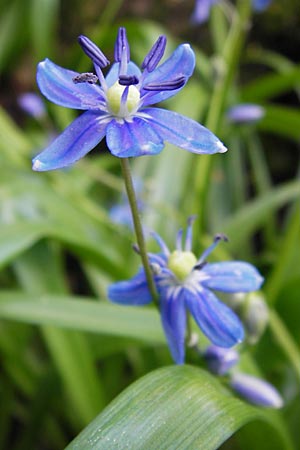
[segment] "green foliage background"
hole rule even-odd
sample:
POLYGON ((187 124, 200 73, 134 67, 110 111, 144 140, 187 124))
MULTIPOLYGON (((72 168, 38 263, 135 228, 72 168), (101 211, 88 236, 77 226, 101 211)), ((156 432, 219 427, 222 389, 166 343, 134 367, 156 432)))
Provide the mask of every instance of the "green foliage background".
MULTIPOLYGON (((297 0, 275 1, 265 13, 251 17, 249 0, 238 0, 233 16, 227 6, 214 8, 208 25, 194 27, 189 22, 193 1, 134 1, 0 0, 0 71, 1 75, 0 144, 0 357, 0 448, 13 450, 52 449, 188 449, 299 449, 300 315, 300 278, 299 151, 300 129, 299 91, 300 87, 299 42, 300 5, 297 0), (235 396, 195 361, 193 366, 176 367, 172 365, 157 312, 152 308, 122 308, 109 303, 106 296, 107 284, 133 275, 141 262, 130 246, 135 241, 130 230, 109 220, 109 209, 121 200, 123 188, 118 160, 109 155, 103 142, 90 155, 70 169, 41 174, 32 172, 30 159, 75 117, 75 112, 45 102, 47 113, 40 121, 29 117, 18 107, 18 97, 22 92, 36 91, 35 72, 37 62, 46 57, 65 67, 80 71, 90 70, 89 62, 75 42, 78 34, 87 34, 111 58, 116 31, 119 25, 127 26, 133 61, 140 62, 160 33, 168 36, 168 54, 181 42, 190 42, 198 57, 195 74, 181 93, 163 105, 201 122, 214 131, 228 146, 228 154, 211 157, 192 155, 169 145, 155 158, 143 157, 132 162, 133 176, 144 181, 141 195, 147 205, 142 216, 144 224, 158 231, 172 248, 177 229, 185 224, 187 216, 196 213, 194 248, 199 255, 217 231, 229 235, 229 245, 220 246, 212 256, 217 260, 244 259, 255 264, 266 278, 263 291, 270 308, 270 324, 261 341, 243 355, 242 368, 249 373, 261 375, 279 389, 285 400, 284 409, 276 412, 250 406, 235 396), (266 110, 266 116, 257 124, 238 126, 229 123, 225 116, 227 108, 241 102, 260 103, 266 110)), ((149 240, 149 250, 156 246, 149 240)))

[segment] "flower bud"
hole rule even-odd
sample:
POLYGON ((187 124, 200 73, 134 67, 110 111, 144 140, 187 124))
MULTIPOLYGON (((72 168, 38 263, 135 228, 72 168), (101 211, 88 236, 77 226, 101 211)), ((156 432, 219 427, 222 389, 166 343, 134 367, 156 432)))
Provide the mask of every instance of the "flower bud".
POLYGON ((246 295, 243 305, 241 309, 241 318, 244 324, 245 328, 247 332, 247 341, 251 344, 255 344, 260 338, 264 332, 269 320, 269 314, 267 305, 262 294, 257 292, 253 292, 246 295))
POLYGON ((240 373, 236 373, 232 375, 230 382, 231 387, 240 395, 246 399, 250 402, 256 405, 268 407, 273 408, 281 408, 283 405, 283 399, 275 388, 269 383, 256 377, 240 373))
POLYGON ((217 375, 223 375, 227 373, 239 360, 239 354, 235 349, 231 348, 224 348, 212 345, 205 350, 204 357, 207 363, 208 369, 213 373, 217 375))

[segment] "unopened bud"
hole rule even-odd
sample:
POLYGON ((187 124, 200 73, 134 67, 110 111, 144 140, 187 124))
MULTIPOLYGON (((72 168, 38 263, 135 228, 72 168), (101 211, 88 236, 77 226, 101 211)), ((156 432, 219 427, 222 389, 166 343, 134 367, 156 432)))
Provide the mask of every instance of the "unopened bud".
POLYGON ((231 387, 240 395, 250 402, 256 405, 268 407, 273 408, 281 408, 283 405, 283 400, 278 391, 269 383, 253 376, 240 373, 236 373, 232 375, 230 382, 231 387))
POLYGON ((245 327, 247 334, 247 341, 251 344, 255 344, 261 337, 264 332, 269 320, 269 313, 267 305, 262 294, 257 292, 253 292, 246 295, 244 302, 241 309, 241 318, 245 327))

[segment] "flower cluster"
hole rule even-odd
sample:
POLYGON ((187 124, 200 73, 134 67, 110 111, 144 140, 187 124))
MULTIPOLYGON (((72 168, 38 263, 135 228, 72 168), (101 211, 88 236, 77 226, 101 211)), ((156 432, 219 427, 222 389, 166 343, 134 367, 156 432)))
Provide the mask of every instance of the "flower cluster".
MULTIPOLYGON (((155 283, 159 296, 162 323, 173 359, 178 364, 183 364, 185 357, 185 336, 188 310, 202 331, 213 344, 222 347, 231 347, 243 340, 244 334, 243 326, 236 314, 227 306, 218 299, 214 291, 230 293, 249 292, 259 289, 263 281, 262 277, 254 266, 245 262, 236 261, 232 262, 207 263, 206 259, 219 242, 226 238, 222 235, 217 235, 212 245, 197 259, 191 250, 192 244, 192 225, 193 217, 188 222, 185 244, 183 248, 182 241, 183 230, 178 231, 176 250, 171 252, 159 235, 152 233, 162 251, 158 254, 149 253, 149 259, 153 270, 155 283)), ((108 296, 111 301, 125 305, 144 305, 152 301, 144 270, 140 269, 137 275, 128 281, 117 282, 109 287, 108 296)))
POLYGON ((180 45, 164 63, 159 65, 164 53, 166 42, 165 36, 160 36, 142 62, 142 72, 130 59, 130 51, 125 29, 120 27, 117 38, 114 55, 115 61, 105 78, 102 70, 110 63, 100 49, 86 36, 79 36, 79 43, 86 55, 91 59, 96 73, 79 73, 62 68, 47 59, 38 65, 37 78, 38 86, 45 97, 52 102, 65 107, 86 111, 71 123, 64 132, 41 153, 33 159, 33 169, 37 171, 46 171, 69 166, 84 156, 91 150, 106 136, 107 146, 113 155, 122 158, 157 154, 164 148, 164 140, 191 152, 199 154, 225 152, 226 148, 212 132, 196 122, 177 113, 149 106, 174 96, 182 89, 193 72, 195 64, 194 53, 188 44, 180 45))

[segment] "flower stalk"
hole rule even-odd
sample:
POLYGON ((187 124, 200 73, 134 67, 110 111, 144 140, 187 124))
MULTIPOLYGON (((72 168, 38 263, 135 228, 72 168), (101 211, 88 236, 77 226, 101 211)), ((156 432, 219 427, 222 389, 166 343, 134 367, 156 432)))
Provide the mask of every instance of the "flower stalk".
POLYGON ((120 158, 121 166, 127 195, 130 206, 137 242, 148 285, 154 303, 158 306, 159 302, 158 296, 154 282, 151 268, 149 262, 145 242, 143 231, 139 215, 136 196, 134 188, 130 169, 129 160, 128 158, 120 158))

